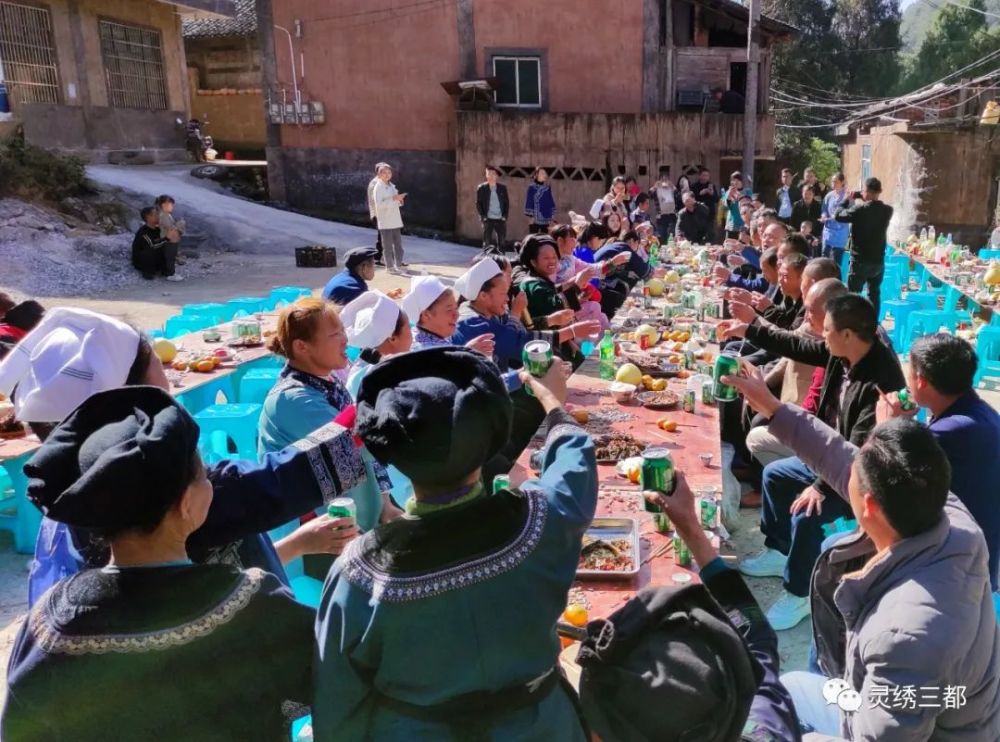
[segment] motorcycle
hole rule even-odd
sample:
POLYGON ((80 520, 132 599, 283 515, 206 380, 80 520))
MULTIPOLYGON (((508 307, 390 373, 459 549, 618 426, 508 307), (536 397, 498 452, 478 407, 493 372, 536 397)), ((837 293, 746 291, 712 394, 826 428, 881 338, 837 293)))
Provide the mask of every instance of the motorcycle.
POLYGON ((203 127, 208 125, 208 120, 201 121, 196 118, 191 118, 186 124, 186 148, 197 163, 201 163, 214 161, 218 154, 214 147, 214 141, 211 136, 203 133, 203 127))

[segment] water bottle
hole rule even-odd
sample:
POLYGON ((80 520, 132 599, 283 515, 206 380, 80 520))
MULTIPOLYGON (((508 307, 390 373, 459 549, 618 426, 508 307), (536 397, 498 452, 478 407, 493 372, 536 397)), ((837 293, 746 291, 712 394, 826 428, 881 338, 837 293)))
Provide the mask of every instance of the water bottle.
POLYGON ((615 364, 614 341, 610 330, 606 330, 599 346, 600 364, 600 377, 605 380, 613 380, 615 376, 615 364))
POLYGON ((925 227, 921 229, 919 237, 919 242, 923 244, 927 242, 929 237, 928 229, 925 227))
POLYGON ((936 242, 936 231, 933 225, 928 226, 928 240, 933 243, 936 242))

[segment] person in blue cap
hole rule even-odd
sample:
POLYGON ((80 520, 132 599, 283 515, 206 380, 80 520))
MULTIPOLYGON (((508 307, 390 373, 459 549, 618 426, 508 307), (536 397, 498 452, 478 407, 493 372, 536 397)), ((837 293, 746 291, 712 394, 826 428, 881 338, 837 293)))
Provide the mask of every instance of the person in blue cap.
POLYGON ((275 576, 256 568, 245 570, 222 564, 193 565, 187 547, 188 538, 207 521, 214 489, 197 451, 199 425, 167 392, 152 386, 132 386, 94 394, 62 421, 24 468, 30 479, 27 497, 53 520, 98 534, 111 546, 109 566, 84 570, 56 584, 38 601, 19 630, 10 660, 0 736, 10 741, 140 739, 279 739, 286 731, 285 703, 309 703, 312 610, 296 602, 275 576))
POLYGON ((353 542, 333 566, 325 585, 316 625, 319 662, 316 666, 312 709, 315 740, 521 739, 581 742, 587 738, 557 667, 560 645, 555 628, 575 576, 583 534, 593 518, 598 493, 594 444, 562 406, 566 391, 565 367, 556 363, 542 380, 521 373, 548 414, 541 477, 524 482, 519 488, 490 493, 481 482, 481 468, 509 439, 512 413, 510 399, 496 366, 478 353, 460 348, 434 347, 389 358, 372 369, 360 385, 355 432, 376 459, 397 467, 413 481, 414 495, 406 504, 407 516, 377 528, 353 542))
POLYGON ((344 306, 368 291, 367 281, 373 280, 375 276, 375 262, 378 255, 377 249, 373 247, 359 247, 346 252, 344 263, 346 268, 332 277, 325 286, 322 292, 323 298, 339 305, 344 306))

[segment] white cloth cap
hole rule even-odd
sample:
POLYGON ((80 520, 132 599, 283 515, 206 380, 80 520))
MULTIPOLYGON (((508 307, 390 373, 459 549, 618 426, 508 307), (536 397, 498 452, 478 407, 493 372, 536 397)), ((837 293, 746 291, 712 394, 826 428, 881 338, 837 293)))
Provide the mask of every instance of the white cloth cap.
POLYGON ((138 353, 140 334, 128 324, 104 315, 80 309, 58 308, 46 313, 39 325, 20 341, 0 364, 0 392, 9 395, 16 390, 14 397, 16 418, 25 422, 58 423, 93 394, 123 386, 138 353))
POLYGON ((339 315, 344 324, 349 344, 359 348, 376 348, 393 335, 400 315, 400 307, 383 293, 378 291, 368 291, 346 305, 339 315))
POLYGON ((435 276, 416 276, 411 281, 410 292, 403 298, 402 303, 403 309, 412 323, 416 323, 419 319, 421 313, 434 303, 448 288, 435 276))
POLYGON ((456 280, 454 286, 461 296, 467 300, 471 301, 477 298, 484 284, 502 272, 494 260, 487 258, 480 261, 456 280))

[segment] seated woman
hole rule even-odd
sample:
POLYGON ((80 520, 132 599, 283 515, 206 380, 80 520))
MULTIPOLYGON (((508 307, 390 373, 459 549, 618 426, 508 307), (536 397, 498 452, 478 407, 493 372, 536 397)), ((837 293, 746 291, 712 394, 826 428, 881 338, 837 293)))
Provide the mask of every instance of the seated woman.
POLYGON ((594 220, 603 221, 614 215, 618 221, 618 229, 627 229, 631 227, 629 220, 630 216, 629 209, 627 188, 625 180, 622 176, 617 176, 613 179, 610 191, 602 198, 595 201, 590 210, 590 215, 594 220))
POLYGON ((288 722, 283 712, 289 702, 302 705, 310 703, 313 611, 295 602, 276 577, 256 568, 243 571, 224 564, 193 565, 186 549, 187 538, 205 522, 214 492, 197 451, 198 424, 167 392, 151 386, 122 387, 92 396, 58 425, 24 469, 31 478, 27 497, 57 522, 92 531, 110 543, 111 561, 104 569, 87 569, 55 584, 35 605, 18 633, 10 661, 0 737, 12 741, 140 739, 281 739, 288 722))
POLYGON ((316 626, 319 657, 313 706, 314 739, 324 742, 347 739, 398 740, 518 739, 581 742, 586 738, 556 664, 561 646, 554 630, 575 577, 583 533, 595 515, 597 474, 592 440, 560 407, 565 395, 565 376, 557 363, 543 380, 521 374, 548 415, 541 478, 525 482, 519 489, 491 494, 481 481, 480 469, 506 442, 511 421, 511 402, 495 366, 479 354, 458 348, 430 348, 384 361, 361 383, 355 431, 379 461, 399 467, 414 482, 415 496, 407 504, 408 517, 383 525, 355 542, 336 563, 327 581, 316 626))
POLYGON ((340 313, 340 319, 344 326, 348 345, 360 352, 359 359, 350 369, 346 386, 352 397, 356 397, 361 381, 371 368, 383 358, 409 351, 412 344, 413 336, 408 315, 396 303, 380 291, 369 291, 346 305, 340 313))
MULTIPOLYGON (((437 276, 417 276, 412 279, 410 291, 402 300, 402 306, 408 316, 416 319, 417 331, 414 336, 412 346, 413 350, 442 345, 450 346, 455 344, 452 340, 459 316, 458 301, 455 290, 445 286, 437 276)), ((493 336, 488 334, 470 340, 465 347, 478 351, 489 357, 493 352, 493 336)))
MULTIPOLYGON (((330 420, 324 428, 284 449, 255 461, 224 460, 208 467, 207 476, 215 491, 205 524, 188 538, 187 550, 196 561, 224 562, 242 567, 257 566, 285 580, 283 565, 305 554, 338 553, 355 532, 353 525, 340 519, 317 518, 274 544, 266 532, 323 505, 358 483, 364 477, 364 467, 350 431, 330 420)), ((131 326, 108 316, 80 309, 57 308, 49 311, 39 325, 21 341, 20 350, 0 363, 0 392, 12 397, 17 418, 26 422, 43 441, 58 423, 93 394, 125 386, 151 385, 166 390, 171 389, 162 365, 147 339, 131 326)), ((59 579, 83 569, 104 567, 110 556, 105 543, 86 530, 42 518, 29 578, 29 606, 59 579)))
POLYGON ((616 256, 624 254, 628 256, 628 262, 611 273, 607 279, 607 285, 615 289, 626 296, 638 282, 648 280, 654 276, 655 269, 642 254, 639 235, 635 232, 630 231, 623 236, 620 242, 607 244, 596 252, 595 258, 599 260, 613 260, 616 256))
MULTIPOLYGON (((558 269, 558 251, 555 240, 547 235, 539 236, 531 235, 521 245, 519 266, 514 272, 514 279, 527 297, 527 309, 535 327, 542 330, 569 325, 581 309, 579 286, 573 281, 563 292, 552 280, 558 269)), ((571 361, 577 367, 584 362, 578 345, 571 340, 553 348, 564 360, 571 361)), ((591 319, 598 327, 598 331, 603 328, 601 322, 591 319)))
POLYGON ((465 301, 460 308, 460 318, 453 338, 458 345, 485 334, 493 334, 494 346, 493 359, 502 371, 521 367, 523 347, 531 340, 546 340, 554 349, 572 340, 589 338, 600 332, 600 324, 593 321, 577 322, 561 329, 539 330, 529 330, 508 312, 510 279, 492 258, 484 258, 456 280, 455 286, 465 301))
MULTIPOLYGON (((265 400, 259 424, 261 453, 277 451, 323 427, 353 403, 350 393, 332 374, 333 370, 346 368, 348 364, 346 353, 347 336, 336 306, 323 300, 310 297, 301 298, 281 311, 276 335, 271 338, 270 350, 288 359, 278 381, 265 400)), ((402 512, 390 501, 391 480, 382 466, 363 453, 367 477, 363 481, 342 495, 353 499, 357 507, 357 524, 362 531, 372 530, 379 522, 391 520, 402 512)))

